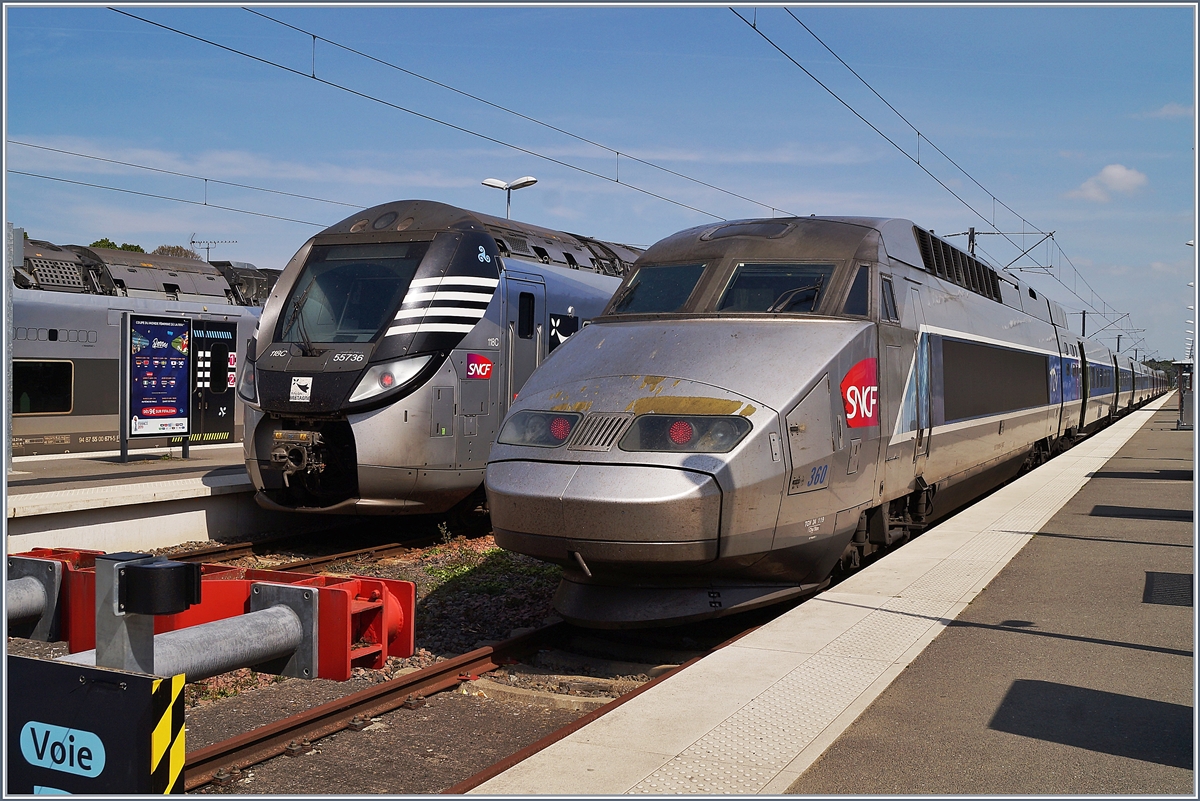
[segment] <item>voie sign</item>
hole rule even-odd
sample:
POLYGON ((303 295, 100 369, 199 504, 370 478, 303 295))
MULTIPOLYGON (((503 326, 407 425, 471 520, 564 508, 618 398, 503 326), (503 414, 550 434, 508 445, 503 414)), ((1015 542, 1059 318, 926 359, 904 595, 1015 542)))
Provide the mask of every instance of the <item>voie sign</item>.
POLYGON ((175 436, 189 434, 191 383, 191 321, 185 318, 168 318, 129 314, 129 353, 129 436, 175 436))

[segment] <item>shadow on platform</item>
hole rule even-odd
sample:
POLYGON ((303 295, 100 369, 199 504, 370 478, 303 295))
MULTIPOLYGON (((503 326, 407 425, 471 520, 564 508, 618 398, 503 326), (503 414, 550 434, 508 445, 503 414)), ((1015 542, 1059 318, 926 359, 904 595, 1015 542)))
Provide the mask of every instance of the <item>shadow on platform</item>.
POLYGON ((1191 707, 1039 680, 1015 680, 988 726, 994 730, 1138 760, 1191 770, 1193 763, 1193 711, 1191 707))

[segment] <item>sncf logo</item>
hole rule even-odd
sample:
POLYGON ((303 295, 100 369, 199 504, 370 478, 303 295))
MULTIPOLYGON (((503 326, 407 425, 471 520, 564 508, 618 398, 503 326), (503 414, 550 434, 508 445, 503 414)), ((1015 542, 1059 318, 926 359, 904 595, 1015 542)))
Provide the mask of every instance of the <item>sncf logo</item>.
POLYGON ((857 363, 844 377, 840 386, 845 409, 847 424, 850 428, 879 426, 877 363, 876 358, 868 358, 857 363))
POLYGON ((481 355, 473 353, 468 353, 466 364, 466 377, 469 379, 491 379, 493 368, 493 362, 487 358, 481 355))

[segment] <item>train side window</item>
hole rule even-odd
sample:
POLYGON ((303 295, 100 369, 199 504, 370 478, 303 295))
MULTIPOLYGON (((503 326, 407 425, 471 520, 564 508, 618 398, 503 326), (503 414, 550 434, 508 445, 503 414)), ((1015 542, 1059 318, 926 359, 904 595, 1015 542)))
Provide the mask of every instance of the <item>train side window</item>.
POLYGON ((861 265, 858 270, 843 309, 844 315, 867 316, 869 312, 869 289, 870 267, 866 265, 861 265))
POLYGON ((881 282, 881 319, 891 322, 899 322, 899 315, 898 315, 892 282, 890 278, 885 276, 881 282))
POLYGON ((526 293, 522 292, 519 296, 518 305, 518 338, 531 339, 534 334, 535 299, 533 293, 526 293))
POLYGON ((28 361, 14 360, 12 367, 12 410, 15 415, 30 414, 69 414, 73 407, 73 363, 69 361, 28 361))

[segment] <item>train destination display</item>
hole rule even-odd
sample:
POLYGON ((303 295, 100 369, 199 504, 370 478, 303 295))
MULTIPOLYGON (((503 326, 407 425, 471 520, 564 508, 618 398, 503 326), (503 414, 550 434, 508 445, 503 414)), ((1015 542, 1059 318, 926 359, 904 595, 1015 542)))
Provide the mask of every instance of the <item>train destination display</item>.
POLYGON ((189 434, 189 413, 191 364, 190 357, 191 323, 189 319, 156 317, 130 314, 129 319, 130 364, 129 399, 129 437, 189 434))

